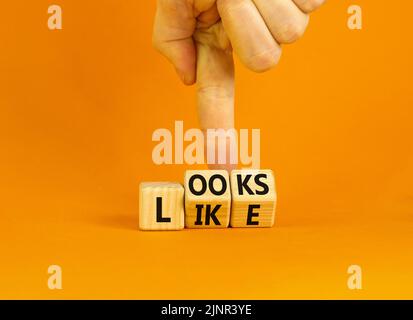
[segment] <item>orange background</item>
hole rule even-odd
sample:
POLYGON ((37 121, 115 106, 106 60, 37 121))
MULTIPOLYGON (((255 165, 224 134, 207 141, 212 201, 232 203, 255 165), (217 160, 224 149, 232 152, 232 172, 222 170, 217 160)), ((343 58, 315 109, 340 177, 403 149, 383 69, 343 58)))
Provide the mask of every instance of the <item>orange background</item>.
POLYGON ((181 232, 141 232, 137 230, 138 204, 138 184, 142 181, 163 180, 182 181, 186 166, 157 166, 152 163, 152 131, 164 127, 172 129, 175 120, 184 120, 186 128, 197 127, 194 89, 181 85, 171 65, 151 48, 151 32, 155 6, 154 1, 116 0, 56 0, 63 8, 63 31, 49 31, 47 26, 49 1, 3 1, 0 6, 0 298, 166 298, 170 299, 221 298, 267 299, 288 298, 413 298, 413 161, 412 96, 413 52, 411 18, 413 4, 408 1, 332 0, 314 15, 304 38, 294 45, 285 47, 281 64, 267 74, 253 74, 237 63, 236 123, 238 128, 261 128, 262 166, 276 171, 279 201, 276 227, 269 229, 185 230, 181 232), (347 7, 354 2, 363 6, 364 30, 351 32, 347 27, 347 7), (363 291, 347 290, 347 266, 358 263, 363 269, 363 291), (63 290, 52 291, 47 288, 47 267, 56 263, 63 268, 63 290))

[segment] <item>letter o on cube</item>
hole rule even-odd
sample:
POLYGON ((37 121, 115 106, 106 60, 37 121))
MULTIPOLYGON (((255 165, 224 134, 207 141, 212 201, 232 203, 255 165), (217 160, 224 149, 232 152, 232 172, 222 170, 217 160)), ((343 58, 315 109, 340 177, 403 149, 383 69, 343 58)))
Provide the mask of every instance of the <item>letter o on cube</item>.
POLYGON ((185 176, 185 226, 189 228, 227 228, 229 224, 231 204, 231 196, 229 178, 227 171, 223 170, 187 170, 185 176))

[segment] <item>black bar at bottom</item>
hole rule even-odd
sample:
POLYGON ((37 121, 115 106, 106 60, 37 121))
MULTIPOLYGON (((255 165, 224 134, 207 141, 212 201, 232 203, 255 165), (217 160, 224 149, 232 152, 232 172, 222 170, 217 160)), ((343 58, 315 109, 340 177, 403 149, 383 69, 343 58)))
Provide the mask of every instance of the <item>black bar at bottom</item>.
POLYGON ((69 317, 90 316, 94 317, 99 316, 112 317, 116 319, 124 315, 131 319, 247 319, 274 319, 288 317, 305 317, 309 316, 334 319, 338 316, 351 318, 362 315, 370 316, 374 314, 387 315, 392 318, 398 313, 411 317, 413 312, 413 301, 379 301, 375 300, 365 301, 323 301, 317 300, 309 301, 305 300, 293 301, 287 300, 283 301, 265 300, 130 300, 66 300, 46 301, 42 300, 36 301, 31 300, 19 301, 0 301, 0 309, 2 313, 7 311, 14 315, 24 314, 58 318, 62 315, 69 317))

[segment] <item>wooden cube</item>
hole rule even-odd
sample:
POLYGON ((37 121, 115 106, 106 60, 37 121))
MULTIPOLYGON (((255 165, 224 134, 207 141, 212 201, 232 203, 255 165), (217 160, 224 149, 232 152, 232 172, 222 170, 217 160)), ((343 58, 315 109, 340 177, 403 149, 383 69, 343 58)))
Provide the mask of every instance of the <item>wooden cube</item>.
POLYGON ((185 190, 185 226, 189 228, 228 228, 230 217, 231 197, 229 176, 226 170, 187 170, 185 176, 184 182, 185 190))
POLYGON ((140 230, 180 230, 184 228, 184 189, 182 185, 178 183, 164 182, 144 182, 140 184, 140 200, 139 223, 140 230))
POLYGON ((230 223, 232 227, 273 227, 275 219, 276 197, 275 182, 272 170, 233 170, 231 173, 231 186, 232 200, 231 221, 230 223))

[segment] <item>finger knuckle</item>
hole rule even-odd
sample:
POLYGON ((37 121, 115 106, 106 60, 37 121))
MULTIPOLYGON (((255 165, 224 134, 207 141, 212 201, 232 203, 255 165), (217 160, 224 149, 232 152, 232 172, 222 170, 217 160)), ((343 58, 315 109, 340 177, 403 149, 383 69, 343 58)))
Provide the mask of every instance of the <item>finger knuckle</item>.
POLYGON ((246 63, 247 67, 253 71, 258 72, 264 72, 275 67, 278 63, 280 59, 281 55, 281 48, 277 47, 275 47, 268 50, 261 52, 250 57, 246 63))
POLYGON ((302 4, 301 5, 302 9, 306 12, 311 12, 315 10, 321 6, 325 1, 326 0, 302 0, 302 4))
POLYGON ((306 22, 288 21, 287 21, 279 31, 279 35, 278 40, 282 43, 288 44, 296 41, 304 34, 307 24, 306 22))
POLYGON ((217 0, 217 6, 219 11, 221 15, 225 15, 234 13, 234 12, 238 11, 239 8, 241 8, 246 5, 246 2, 242 0, 217 0))

